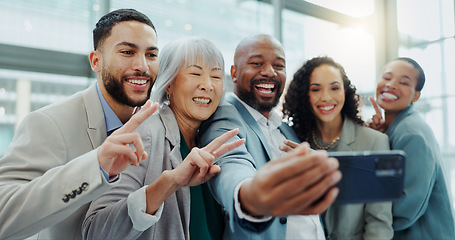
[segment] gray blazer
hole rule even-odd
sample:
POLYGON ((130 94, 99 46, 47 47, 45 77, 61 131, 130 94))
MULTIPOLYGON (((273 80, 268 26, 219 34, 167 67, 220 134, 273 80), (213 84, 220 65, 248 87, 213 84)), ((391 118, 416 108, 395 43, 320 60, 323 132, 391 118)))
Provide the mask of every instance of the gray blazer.
POLYGON ((106 129, 104 116, 95 85, 72 96, 65 101, 47 106, 27 115, 20 125, 5 155, 0 161, 0 239, 22 239, 40 232, 37 238, 44 239, 81 239, 80 227, 89 202, 99 196, 111 186, 101 174, 97 156, 97 147, 106 139, 106 129))
MULTIPOLYGON (((240 101, 232 95, 228 95, 225 100, 226 100, 208 120, 203 122, 200 128, 200 145, 204 146, 220 135, 232 129, 239 128, 239 134, 231 140, 242 138, 246 139, 245 144, 219 157, 216 162, 221 168, 221 172, 209 181, 209 187, 216 200, 225 208, 229 215, 229 222, 225 229, 224 239, 284 239, 286 235, 286 217, 274 219, 264 226, 259 229, 249 230, 249 224, 242 223, 237 216, 234 209, 234 189, 242 180, 253 177, 258 169, 269 161, 271 155, 269 152, 266 140, 258 124, 240 101)), ((299 142, 291 128, 287 125, 283 123, 279 128, 285 137, 295 142, 299 142)))
MULTIPOLYGON (((180 150, 180 132, 175 118, 170 108, 166 105, 149 118, 135 130, 140 133, 148 158, 140 163, 139 167, 131 166, 124 171, 118 184, 99 198, 93 201, 87 213, 83 226, 84 239, 189 239, 190 201, 190 187, 183 187, 166 199, 158 221, 153 221, 143 229, 148 223, 137 222, 133 213, 138 212, 135 208, 146 207, 137 205, 140 200, 134 198, 145 198, 145 193, 141 194, 140 191, 144 191, 143 187, 148 185, 155 181, 164 170, 170 170, 176 168, 182 161, 180 150)), ((144 211, 143 215, 147 215, 144 211)))
MULTIPOLYGON (((378 203, 356 204, 333 205, 326 212, 324 219, 324 224, 330 239, 390 239, 393 237, 392 218, 392 202, 380 202, 378 203)), ((337 151, 361 151, 388 150, 390 149, 387 135, 366 127, 356 124, 351 120, 345 117, 342 131, 338 145, 337 151)))

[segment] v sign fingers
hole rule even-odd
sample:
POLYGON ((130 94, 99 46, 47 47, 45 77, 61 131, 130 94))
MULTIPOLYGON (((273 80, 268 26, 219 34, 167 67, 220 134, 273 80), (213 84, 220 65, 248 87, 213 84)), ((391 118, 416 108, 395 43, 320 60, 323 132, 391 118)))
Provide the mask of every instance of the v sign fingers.
POLYGON ((111 176, 117 175, 124 170, 131 164, 138 166, 139 162, 146 158, 147 154, 145 153, 143 144, 139 134, 132 132, 158 109, 158 103, 152 104, 149 99, 141 109, 141 110, 132 116, 129 121, 120 128, 113 132, 103 143, 98 150, 98 160, 101 167, 103 169, 111 176))
POLYGON ((238 134, 239 130, 238 128, 227 132, 220 136, 215 139, 202 149, 211 153, 215 158, 215 159, 224 154, 242 145, 245 141, 245 139, 238 139, 229 143, 225 143, 237 134, 238 134))
POLYGON ((368 122, 366 123, 368 127, 372 128, 381 132, 385 132, 386 130, 385 120, 384 119, 378 105, 374 99, 375 98, 369 97, 369 99, 373 106, 375 110, 375 115, 372 116, 371 122, 368 122))

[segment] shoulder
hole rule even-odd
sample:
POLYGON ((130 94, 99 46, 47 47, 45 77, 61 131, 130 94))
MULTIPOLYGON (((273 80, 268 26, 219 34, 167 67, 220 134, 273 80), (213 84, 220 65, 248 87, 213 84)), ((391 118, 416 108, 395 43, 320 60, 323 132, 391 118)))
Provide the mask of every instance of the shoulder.
MULTIPOLYGON (((353 123, 354 124, 355 134, 354 138, 355 144, 363 148, 358 150, 386 150, 390 149, 389 145, 389 139, 387 135, 385 134, 365 126, 353 123)), ((345 130, 344 128, 343 131, 345 130)))

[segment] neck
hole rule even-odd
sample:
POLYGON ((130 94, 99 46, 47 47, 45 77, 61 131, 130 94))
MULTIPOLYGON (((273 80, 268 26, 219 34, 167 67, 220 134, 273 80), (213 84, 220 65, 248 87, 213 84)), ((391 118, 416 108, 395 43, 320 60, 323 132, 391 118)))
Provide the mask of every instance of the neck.
POLYGON ((329 142, 338 137, 341 135, 343 124, 343 120, 340 114, 337 118, 330 122, 326 122, 318 121, 317 119, 316 124, 317 128, 315 132, 320 139, 325 142, 329 142))
POLYGON ((134 107, 132 107, 122 104, 119 103, 114 99, 112 97, 107 91, 104 87, 100 87, 101 92, 106 101, 113 111, 124 125, 131 117, 133 115, 134 107))
POLYGON ((183 136, 185 141, 187 144, 190 150, 194 147, 196 147, 197 146, 196 141, 197 132, 199 127, 202 121, 198 121, 190 120, 181 116, 175 112, 174 113, 174 114, 176 118, 179 129, 183 136))

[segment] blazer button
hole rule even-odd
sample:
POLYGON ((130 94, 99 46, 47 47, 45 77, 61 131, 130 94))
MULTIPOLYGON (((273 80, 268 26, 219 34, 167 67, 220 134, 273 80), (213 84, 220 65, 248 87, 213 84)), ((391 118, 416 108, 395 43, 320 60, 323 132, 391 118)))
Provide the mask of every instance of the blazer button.
POLYGON ((69 197, 66 193, 62 199, 62 201, 66 203, 67 202, 68 202, 70 198, 69 197))
POLYGON ((286 224, 287 222, 287 218, 285 217, 281 217, 279 220, 280 223, 282 224, 286 224))
POLYGON ((75 198, 76 196, 76 191, 72 191, 72 192, 68 194, 70 198, 75 198))
POLYGON ((82 184, 80 188, 82 191, 88 190, 88 188, 89 184, 86 182, 82 183, 82 184))

